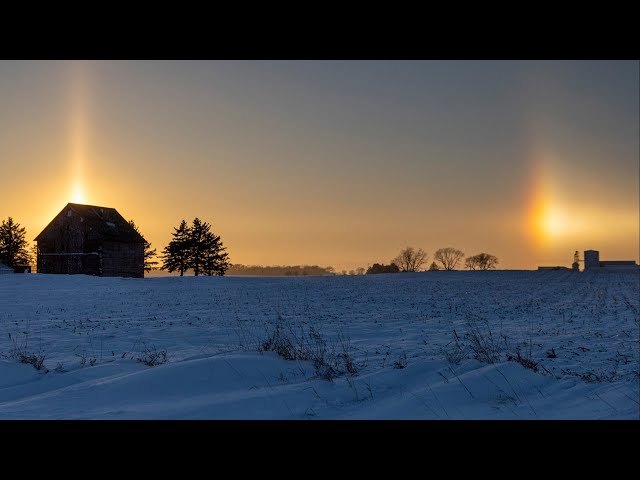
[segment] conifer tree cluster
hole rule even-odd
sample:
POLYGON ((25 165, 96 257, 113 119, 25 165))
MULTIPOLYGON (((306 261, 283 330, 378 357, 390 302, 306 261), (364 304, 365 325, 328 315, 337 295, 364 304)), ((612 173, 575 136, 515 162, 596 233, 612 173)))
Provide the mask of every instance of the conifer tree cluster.
POLYGON ((211 225, 196 217, 190 227, 184 219, 176 229, 174 226, 173 238, 162 253, 163 264, 161 268, 170 272, 178 271, 182 277, 188 269, 193 270, 195 276, 201 275, 214 276, 212 275, 223 276, 230 266, 229 257, 219 236, 211 232, 211 225))
POLYGON ((25 265, 31 262, 31 255, 28 249, 28 244, 26 238, 26 229, 14 221, 12 217, 8 217, 7 221, 2 220, 0 227, 0 263, 13 268, 19 265, 25 265))

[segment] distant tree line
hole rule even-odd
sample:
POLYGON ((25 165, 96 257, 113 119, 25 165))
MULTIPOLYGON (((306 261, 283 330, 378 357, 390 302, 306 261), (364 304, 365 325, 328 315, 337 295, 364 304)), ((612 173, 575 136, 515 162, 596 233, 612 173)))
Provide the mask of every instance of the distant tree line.
MULTIPOLYGON (((413 272, 421 271, 422 266, 426 264, 428 259, 427 253, 421 249, 417 250, 409 246, 402 250, 391 262, 389 265, 375 263, 367 269, 366 274, 413 272)), ((455 270, 464 256, 464 252, 452 247, 445 247, 437 250, 434 254, 434 260, 426 271, 455 270)), ((464 264, 465 268, 472 270, 486 270, 495 269, 499 262, 496 256, 486 253, 481 253, 467 258, 464 264)))
POLYGON ((394 273, 399 273, 400 271, 399 267, 395 263, 391 263, 388 265, 375 263, 366 270, 366 274, 371 274, 394 273))
POLYGON ((334 267, 321 267, 316 265, 272 266, 250 265, 232 264, 227 271, 228 275, 268 276, 310 276, 335 275, 334 267))
POLYGON ((228 275, 273 276, 314 276, 341 275, 348 276, 363 275, 367 272, 364 266, 349 270, 344 269, 337 273, 332 266, 322 267, 316 265, 272 266, 252 265, 232 264, 227 272, 228 275))
POLYGON ((359 275, 363 275, 366 273, 366 269, 363 267, 359 267, 357 268, 348 270, 344 269, 339 272, 333 272, 334 275, 351 276, 359 275))

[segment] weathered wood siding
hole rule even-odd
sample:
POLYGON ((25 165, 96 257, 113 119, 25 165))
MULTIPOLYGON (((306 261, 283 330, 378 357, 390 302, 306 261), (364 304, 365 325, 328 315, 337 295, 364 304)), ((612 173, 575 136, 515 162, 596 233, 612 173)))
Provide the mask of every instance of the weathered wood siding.
POLYGON ((51 255, 52 252, 38 254, 37 265, 38 273, 63 274, 77 274, 100 275, 101 273, 99 266, 100 262, 99 254, 95 253, 89 254, 59 254, 51 255))
POLYGON ((43 237, 38 242, 38 255, 37 264, 38 272, 43 273, 66 274, 78 274, 83 273, 83 259, 85 251, 85 236, 82 218, 75 214, 64 211, 57 216, 43 237))
POLYGON ((108 242, 104 241, 102 251, 102 275, 107 276, 116 276, 142 278, 144 277, 144 247, 142 243, 108 242))

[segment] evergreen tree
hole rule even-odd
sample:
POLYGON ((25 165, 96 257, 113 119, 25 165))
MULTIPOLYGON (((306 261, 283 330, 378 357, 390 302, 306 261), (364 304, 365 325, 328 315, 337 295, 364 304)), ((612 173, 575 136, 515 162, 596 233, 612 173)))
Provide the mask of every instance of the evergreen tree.
POLYGON ((189 267, 191 258, 191 230, 184 219, 181 223, 178 229, 174 227, 173 238, 163 251, 162 259, 163 261, 162 270, 166 270, 170 272, 179 271, 181 277, 189 267))
POLYGON ((204 274, 210 276, 214 275, 219 276, 223 276, 230 267, 229 255, 225 251, 226 249, 220 240, 220 236, 214 236, 214 241, 212 247, 205 253, 203 265, 203 270, 204 274))
POLYGON ((28 244, 26 240, 26 229, 15 222, 11 216, 5 223, 4 219, 0 225, 0 262, 12 268, 19 265, 29 264, 32 260, 31 255, 28 249, 28 244))
POLYGON ((130 220, 129 223, 136 232, 143 238, 144 242, 144 269, 147 273, 158 267, 154 267, 159 263, 153 259, 156 257, 156 249, 151 249, 151 243, 147 241, 143 234, 142 234, 133 220, 130 220))
POLYGON ((195 217, 190 228, 184 219, 178 229, 174 228, 173 239, 163 251, 163 264, 162 269, 171 272, 180 270, 181 277, 187 269, 192 269, 195 276, 202 274, 210 276, 215 275, 222 276, 231 266, 228 256, 219 236, 211 232, 211 225, 195 217))
POLYGON ((197 216, 194 220, 190 229, 191 246, 190 266, 194 271, 194 275, 197 276, 201 273, 210 276, 214 275, 223 276, 230 265, 226 250, 221 241, 220 237, 211 232, 211 225, 206 222, 202 222, 197 216))
POLYGON ((191 241, 190 246, 190 260, 189 265, 193 270, 195 276, 198 276, 202 270, 205 255, 208 250, 211 239, 210 225, 206 222, 202 222, 197 216, 193 221, 190 230, 190 237, 191 241))

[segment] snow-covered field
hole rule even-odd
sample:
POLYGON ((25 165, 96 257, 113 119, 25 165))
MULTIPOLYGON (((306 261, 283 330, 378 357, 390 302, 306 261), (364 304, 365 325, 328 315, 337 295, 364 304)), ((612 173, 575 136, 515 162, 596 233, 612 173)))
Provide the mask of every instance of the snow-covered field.
POLYGON ((132 279, 45 275, 0 275, 0 419, 85 418, 230 419, 638 419, 640 415, 639 310, 640 276, 632 274, 596 274, 565 272, 439 272, 346 277, 260 278, 167 277, 132 279))

